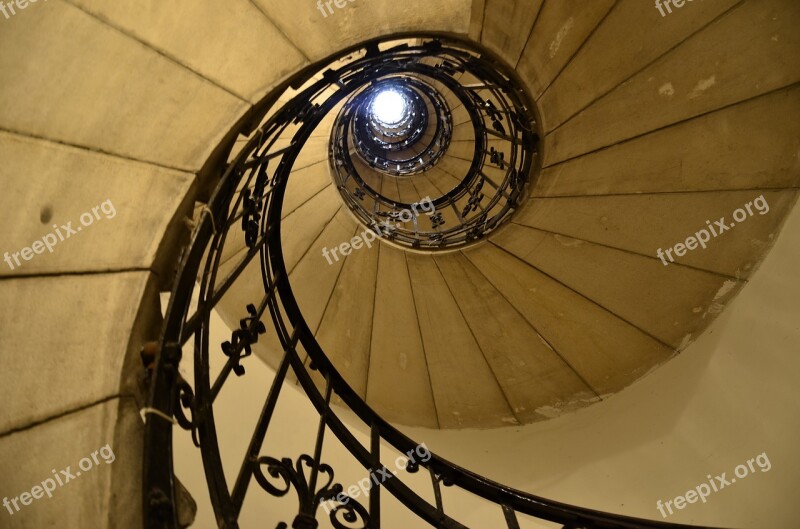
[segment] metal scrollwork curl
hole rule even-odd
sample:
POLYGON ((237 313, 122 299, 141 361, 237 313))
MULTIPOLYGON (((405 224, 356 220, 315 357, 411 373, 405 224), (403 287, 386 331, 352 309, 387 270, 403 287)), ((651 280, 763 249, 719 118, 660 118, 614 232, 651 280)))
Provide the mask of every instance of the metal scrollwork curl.
POLYGON ((177 398, 180 405, 175 407, 174 411, 174 415, 180 427, 191 432, 193 442, 195 446, 200 447, 200 443, 197 434, 197 427, 195 407, 195 398, 193 390, 190 384, 179 375, 176 384, 177 398), (188 410, 189 415, 188 417, 184 410, 188 410))
POLYGON ((348 497, 346 503, 341 503, 332 509, 329 516, 331 523, 335 529, 370 529, 372 526, 370 517, 366 508, 356 501, 348 497), (340 513, 342 519, 350 525, 345 525, 337 518, 340 513), (352 525, 360 522, 362 525, 356 528, 352 525))
POLYGON ((258 459, 254 471, 254 476, 259 485, 270 494, 276 497, 283 497, 291 490, 293 478, 292 474, 294 471, 291 460, 287 458, 280 460, 267 456, 263 456, 258 459), (262 470, 262 466, 267 464, 267 473, 273 478, 282 478, 286 488, 279 488, 271 483, 262 470))

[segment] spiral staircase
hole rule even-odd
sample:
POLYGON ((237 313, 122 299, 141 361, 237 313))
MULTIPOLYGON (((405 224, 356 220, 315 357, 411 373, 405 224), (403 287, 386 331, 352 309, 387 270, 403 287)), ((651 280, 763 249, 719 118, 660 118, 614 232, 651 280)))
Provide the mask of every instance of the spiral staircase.
MULTIPOLYGON (((135 7, 93 0, 49 1, 0 26, 0 40, 23 51, 0 56, 0 146, 13 201, 54 203, 56 212, 80 213, 83 191, 66 177, 81 171, 84 188, 118 194, 119 225, 95 228, 76 244, 3 279, 10 296, 34 298, 62 277, 67 300, 93 289, 110 290, 120 328, 107 332, 109 344, 127 332, 124 352, 106 353, 113 366, 101 385, 56 390, 42 407, 13 404, 0 434, 14 444, 50 420, 99 406, 120 439, 134 438, 128 416, 144 417, 141 527, 184 527, 184 493, 173 472, 173 435, 189 435, 200 450, 216 524, 239 528, 242 507, 262 495, 285 498, 278 527, 393 528, 380 507, 392 496, 420 527, 476 528, 443 502, 447 489, 470 495, 502 514, 502 527, 620 528, 681 526, 555 501, 501 484, 433 454, 428 462, 409 463, 359 501, 333 478, 337 465, 323 454, 335 439, 367 476, 391 471, 395 454, 409 454, 423 441, 404 434, 405 427, 448 430, 489 429, 549 421, 608 399, 688 349, 746 286, 780 235, 798 197, 798 7, 788 0, 698 1, 663 17, 652 5, 631 1, 445 0, 433 9, 421 0, 397 3, 358 0, 322 19, 313 4, 276 0, 237 1, 226 7, 186 1, 135 7), (250 445, 231 480, 219 441, 217 397, 263 360, 275 373, 257 422, 240 426, 250 445), (306 397, 318 419, 312 453, 290 458, 264 446, 276 408, 287 391, 306 397), (656 254, 760 196, 770 208, 667 267, 656 254), (229 340, 212 343, 211 320, 218 313, 231 331, 229 340), (162 323, 154 309, 156 291, 173 291, 162 323), (23 192, 22 175, 36 174, 35 185, 23 192), (193 378, 182 376, 181 361, 192 363, 193 378)), ((6 211, 9 246, 25 246, 41 229, 6 211)), ((5 329, 3 361, 11 370, 24 366, 6 352, 29 345, 5 329)), ((43 388, 67 376, 56 365, 37 378, 43 388)), ((114 477, 112 494, 129 499, 138 494, 114 477)), ((47 512, 30 521, 11 518, 12 527, 45 526, 47 512)), ((124 516, 124 507, 97 507, 111 523, 124 516)))

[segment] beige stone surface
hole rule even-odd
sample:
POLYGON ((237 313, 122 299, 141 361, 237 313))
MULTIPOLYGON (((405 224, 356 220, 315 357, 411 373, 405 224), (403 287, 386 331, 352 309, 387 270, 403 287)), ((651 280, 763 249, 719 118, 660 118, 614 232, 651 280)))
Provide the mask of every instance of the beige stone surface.
POLYGON ((341 49, 367 39, 407 31, 433 31, 466 34, 469 29, 472 8, 470 0, 438 0, 435 5, 426 0, 407 0, 403 2, 388 0, 355 0, 351 2, 339 2, 345 6, 340 8, 329 2, 334 14, 326 11, 327 17, 318 9, 316 1, 299 3, 295 0, 254 0, 282 32, 311 60, 318 60, 328 56, 341 49))
MULTIPOLYGON (((800 80, 800 70, 795 59, 800 51, 800 35, 795 29, 800 23, 800 12, 791 0, 765 0, 757 2, 745 2, 676 47, 667 55, 657 60, 546 137, 549 148, 544 151, 544 165, 548 166, 705 113, 788 86, 800 80), (708 43, 725 43, 713 46, 708 43)), ((550 112, 544 104, 541 109, 546 116, 550 112)))
POLYGON ((470 39, 477 42, 480 41, 480 37, 483 27, 486 0, 472 0, 471 4, 472 8, 468 35, 470 39))
POLYGON ((190 0, 178 0, 167 3, 156 0, 132 3, 109 0, 75 0, 74 4, 114 27, 144 42, 244 99, 255 102, 265 95, 267 90, 302 67, 306 61, 300 52, 253 3, 246 0, 227 1, 223 4, 190 0))
MULTIPOLYGON (((555 80, 539 101, 546 117, 546 130, 552 130, 578 112, 663 55, 668 54, 676 47, 737 4, 738 0, 716 0, 684 4, 685 8, 673 8, 673 13, 662 16, 653 3, 636 0, 620 0, 608 11, 608 15, 590 36, 585 44, 555 80), (620 47, 620 35, 624 35, 625 45, 620 47)), ((586 18, 584 12, 599 9, 604 12, 595 1, 594 6, 587 10, 580 7, 576 9, 581 18, 586 18)), ((677 74, 674 79, 679 82, 685 81, 677 74)))
MULTIPOLYGON (((443 165, 445 162, 445 158, 442 158, 435 168, 426 173, 427 180, 439 191, 439 195, 446 193, 451 190, 460 183, 460 180, 448 172, 444 170, 443 165)), ((429 196, 434 197, 434 194, 429 196)))
MULTIPOLYGON (((363 231, 348 212, 342 207, 330 221, 317 239, 313 241, 307 252, 301 260, 292 270, 290 276, 293 292, 305 319, 312 331, 316 332, 319 328, 329 300, 340 277, 344 263, 349 259, 337 252, 338 260, 332 254, 330 265, 323 254, 323 250, 337 248, 343 243, 349 241, 355 236, 363 231)), ((370 251, 363 248, 357 252, 370 251)))
POLYGON ((512 67, 516 65, 530 35, 536 19, 544 0, 485 0, 483 29, 481 35, 481 42, 491 50, 499 55, 512 67))
MULTIPOLYGON (((354 168, 367 186, 396 200, 399 200, 399 194, 396 183, 392 179, 383 179, 380 174, 372 168, 357 155, 352 158, 354 168)), ((349 182, 351 187, 355 185, 353 182, 349 182)))
POLYGON ((435 257, 435 262, 446 281, 449 289, 492 371, 508 399, 515 416, 521 424, 549 418, 552 414, 573 409, 594 401, 597 394, 586 383, 568 362, 546 341, 501 292, 497 290, 482 272, 459 252, 435 257))
POLYGON ((416 196, 420 197, 420 199, 428 197, 432 199, 442 195, 445 192, 449 191, 449 189, 441 190, 430 180, 430 171, 417 176, 413 179, 411 181, 416 191, 416 196))
MULTIPOLYGON (((298 156, 293 166, 293 170, 297 171, 318 163, 322 161, 327 161, 328 155, 329 136, 326 135, 322 136, 316 136, 309 139, 298 156)), ((288 145, 289 139, 283 140, 288 145)), ((275 145, 280 148, 280 142, 275 145)))
POLYGON ((471 164, 471 160, 469 161, 454 157, 448 154, 442 157, 442 158, 436 167, 449 175, 456 184, 462 181, 464 177, 468 172, 471 164))
POLYGON ((182 221, 183 206, 195 180, 194 175, 18 135, 0 132, 0 181, 5 182, 4 199, 15 206, 0 209, 0 252, 8 252, 12 263, 0 263, 0 276, 33 275, 37 274, 150 268, 154 266, 165 232, 169 230, 188 235, 188 230, 182 221), (25 254, 13 255, 36 244, 28 253, 30 260, 24 260, 25 254))
POLYGON ((516 424, 517 420, 499 384, 459 310, 457 304, 435 264, 430 258, 408 253, 407 258, 410 277, 419 324, 423 338, 440 428, 456 428, 479 425, 487 427, 516 424))
POLYGON ((531 38, 521 54, 516 70, 528 88, 533 97, 538 98, 545 89, 556 77, 614 5, 614 0, 596 0, 589 2, 581 0, 561 0, 553 2, 544 2, 537 18, 533 34, 535 38, 531 38))
POLYGON ((560 282, 634 325, 670 347, 681 350, 700 334, 742 287, 744 282, 716 274, 686 267, 664 266, 659 260, 513 224, 496 233, 491 239, 498 245, 560 282))
POLYGON ((396 178, 394 183, 397 185, 400 201, 408 204, 412 204, 420 201, 425 196, 421 196, 418 189, 410 179, 396 178))
POLYGON ((452 134, 451 141, 460 141, 475 142, 475 134, 474 127, 471 122, 465 122, 454 126, 452 134))
POLYGON ((301 260, 311 244, 319 235, 324 227, 342 206, 341 199, 337 191, 332 185, 325 188, 299 208, 282 220, 282 243, 285 261, 288 269, 292 270, 296 264, 301 260))
POLYGON ((292 213, 328 186, 332 185, 331 173, 329 165, 326 160, 324 160, 300 170, 294 171, 290 176, 284 199, 281 213, 284 218, 292 213))
MULTIPOLYGON (((661 266, 686 265, 741 279, 749 278, 772 245, 788 213, 794 205, 797 197, 797 189, 779 191, 754 190, 587 197, 533 198, 513 221, 541 230, 632 252, 655 259, 657 249, 669 249, 706 229, 699 237, 709 237, 704 249, 697 241, 688 243, 697 247, 681 256, 672 253, 675 263, 661 266), (721 220, 727 228, 723 233, 717 223, 721 220), (734 214, 744 219, 741 223, 734 220, 734 214)), ((668 255, 664 261, 671 263, 668 255)))
POLYGON ((438 428, 438 420, 429 373, 404 252, 386 244, 382 244, 379 251, 378 272, 373 319, 376 324, 372 325, 367 383, 366 401, 387 420, 404 424, 419 424, 431 428, 438 428))
POLYGON ((6 373, 17 373, 20 380, 26 380, 24 387, 9 382, 0 385, 0 399, 4 404, 4 412, 0 418, 0 432, 6 432, 122 393, 132 395, 137 391, 140 372, 128 359, 137 357, 141 344, 130 343, 131 331, 137 323, 140 304, 146 301, 145 294, 152 276, 145 272, 60 276, 41 278, 8 279, 0 281, 0 298, 9 301, 0 308, 0 361, 6 373))
POLYGON ((800 182, 800 122, 795 117, 800 114, 800 87, 794 86, 701 116, 544 169, 539 176, 532 191, 532 196, 567 196, 719 190, 724 189, 755 189, 797 187, 800 182))
MULTIPOLYGON (((358 395, 364 398, 366 394, 371 336, 372 332, 379 247, 368 247, 364 246, 358 249, 351 248, 343 260, 340 276, 327 302, 324 314, 316 335, 317 340, 338 371, 358 395)), ((311 255, 309 257, 320 262, 320 267, 329 266, 319 255, 311 255)), ((350 244, 351 240, 344 240, 339 244, 350 244)))
MULTIPOLYGON (((448 151, 448 156, 470 161, 471 162, 474 156, 475 147, 473 142, 452 142, 448 151)), ((508 141, 490 136, 489 136, 486 145, 486 152, 493 147, 501 151, 507 151, 508 141)), ((460 178, 464 178, 462 174, 460 178)))
MULTIPOLYGON (((600 305, 495 245, 487 244, 463 251, 467 258, 547 342, 586 382, 600 397, 619 391, 648 370, 672 357, 673 350, 600 305)), ((554 407, 545 410, 555 416, 563 412, 562 408, 554 407)), ((586 399, 581 403, 588 404, 591 399, 586 399)), ((523 354, 526 349, 520 349, 518 354, 523 354)))
POLYGON ((136 406, 130 398, 113 398, 16 433, 0 436, 0 497, 18 498, 24 493, 42 495, 39 499, 25 498, 29 505, 17 502, 21 510, 10 515, 5 507, 0 513, 4 529, 26 529, 52 527, 89 527, 101 529, 142 529, 142 447, 143 425, 136 406), (64 485, 58 486, 57 480, 47 484, 48 489, 55 486, 50 498, 41 490, 33 488, 54 477, 54 469, 64 485))
POLYGON ((37 10, 21 14, 9 23, 5 19, 0 36, 0 47, 25 52, 0 54, 0 70, 4 75, 0 86, 0 128, 186 170, 198 170, 212 150, 247 107, 247 103, 191 72, 182 66, 65 2, 51 2, 35 6, 37 10))

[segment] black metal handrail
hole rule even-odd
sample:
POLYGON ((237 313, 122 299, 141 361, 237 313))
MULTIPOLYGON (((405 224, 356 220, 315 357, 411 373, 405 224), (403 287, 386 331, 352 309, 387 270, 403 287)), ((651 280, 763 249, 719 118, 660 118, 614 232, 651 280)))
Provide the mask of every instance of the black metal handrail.
MULTIPOLYGON (((454 175, 461 182, 432 201, 437 211, 430 219, 416 218, 410 227, 403 225, 380 228, 380 218, 395 216, 412 205, 389 197, 365 181, 351 158, 348 130, 358 106, 345 104, 334 125, 331 143, 331 166, 343 200, 359 219, 381 236, 403 245, 428 250, 450 248, 470 243, 483 237, 509 219, 524 197, 524 191, 535 162, 538 144, 533 106, 507 70, 474 51, 432 46, 425 50, 425 63, 420 60, 420 52, 413 48, 401 50, 410 59, 383 65, 382 72, 388 78, 401 72, 413 79, 426 79, 441 84, 467 110, 473 131, 473 153, 469 169, 462 175, 454 175), (488 167, 501 171, 502 177, 497 178, 488 167), (461 81, 456 77, 465 75, 470 82, 461 81)), ((449 147, 450 139, 448 133, 443 141, 436 139, 420 153, 405 162, 392 162, 358 150, 366 165, 374 169, 376 174, 402 175, 416 167, 418 172, 430 170, 449 147)), ((451 112, 440 96, 430 99, 440 109, 447 129, 452 128, 451 112)))
MULTIPOLYGON (((363 45, 362 68, 347 69, 347 76, 328 70, 322 80, 315 82, 265 122, 227 169, 197 224, 189 247, 182 255, 151 380, 150 408, 161 413, 149 415, 146 426, 144 472, 146 528, 174 528, 178 526, 172 460, 172 423, 163 417, 175 417, 183 428, 191 432, 201 451, 211 500, 219 528, 235 529, 250 484, 254 481, 266 492, 279 497, 294 489, 300 502, 291 527, 298 529, 316 529, 318 509, 322 501, 335 503, 329 519, 336 529, 359 522, 365 528, 380 528, 380 500, 383 487, 429 526, 453 529, 467 529, 444 510, 441 486, 456 486, 494 503, 503 514, 508 529, 518 529, 517 515, 522 514, 562 524, 563 528, 677 528, 685 526, 626 517, 560 503, 506 487, 453 464, 433 453, 429 461, 410 464, 406 469, 411 474, 423 468, 430 474, 435 503, 427 502, 398 475, 377 485, 370 494, 368 508, 348 497, 334 480, 334 470, 320 459, 327 430, 333 433, 363 468, 371 473, 389 470, 381 461, 381 440, 405 454, 419 445, 381 418, 355 392, 327 358, 302 315, 292 291, 281 247, 281 211, 288 180, 298 154, 324 116, 374 74, 374 61, 382 59, 374 41, 363 45), (263 322, 268 316, 284 351, 235 483, 230 488, 223 472, 215 424, 214 401, 231 374, 244 376, 243 362, 267 327, 263 322), (293 460, 261 454, 271 419, 290 369, 320 417, 314 452, 293 460), (226 357, 225 366, 214 381, 210 376, 209 319, 215 306, 257 256, 264 290, 244 309, 239 327, 216 353, 226 357), (336 394, 370 431, 370 448, 365 448, 346 427, 330 402, 336 394), (182 347, 190 341, 194 343, 194 386, 183 380, 178 371, 182 347), (246 249, 223 278, 219 276, 222 251, 227 243, 239 243, 246 249), (325 381, 321 391, 312 380, 312 371, 317 371, 325 381), (318 99, 333 83, 341 89, 326 99, 318 99), (198 291, 197 309, 189 313, 194 290, 198 291), (304 350, 312 362, 306 367, 299 351, 304 350), (278 140, 292 137, 288 147, 278 147, 278 140)), ((445 46, 437 39, 417 47, 422 54, 445 46)), ((382 53, 391 58, 392 48, 382 53)))

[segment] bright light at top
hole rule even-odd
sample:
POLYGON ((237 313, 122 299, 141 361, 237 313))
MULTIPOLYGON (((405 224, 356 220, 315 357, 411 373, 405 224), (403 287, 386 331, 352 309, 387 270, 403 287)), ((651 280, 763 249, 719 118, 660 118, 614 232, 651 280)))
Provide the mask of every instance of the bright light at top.
POLYGON ((371 111, 377 120, 390 125, 398 123, 405 117, 406 111, 406 99, 399 93, 391 89, 387 89, 380 92, 374 99, 371 106, 371 111))

